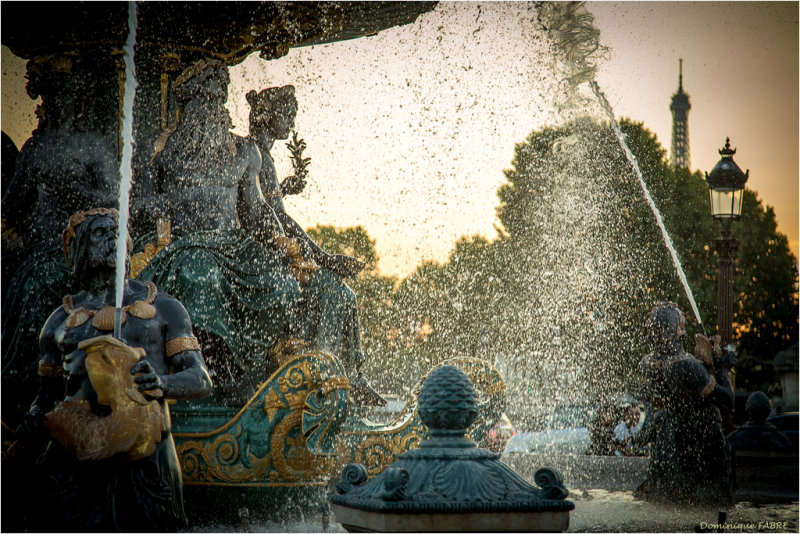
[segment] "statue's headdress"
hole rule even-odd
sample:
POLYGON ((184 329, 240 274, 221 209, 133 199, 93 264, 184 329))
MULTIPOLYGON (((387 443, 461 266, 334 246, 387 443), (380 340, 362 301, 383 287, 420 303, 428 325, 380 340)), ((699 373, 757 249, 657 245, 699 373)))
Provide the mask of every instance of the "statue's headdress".
POLYGON ((158 154, 163 151, 170 136, 176 131, 181 120, 184 105, 193 98, 200 89, 204 81, 218 72, 224 72, 228 76, 227 66, 222 60, 208 58, 204 58, 185 68, 172 84, 176 98, 180 104, 172 123, 164 127, 153 145, 153 153, 148 164, 152 164, 158 154), (187 84, 191 81, 195 81, 196 83, 187 84))
POLYGON ((274 112, 277 104, 284 101, 292 100, 296 101, 294 86, 289 85, 266 88, 258 92, 254 90, 249 91, 245 96, 248 103, 251 109, 250 116, 251 126, 255 118, 263 115, 268 116, 274 112))
POLYGON ((683 313, 675 303, 666 301, 668 302, 659 302, 651 311, 646 322, 648 340, 652 343, 663 345, 675 341, 682 339, 686 334, 685 323, 685 317, 683 313))
POLYGON ((221 69, 225 69, 226 67, 225 63, 220 60, 204 58, 198 61, 185 69, 173 82, 173 88, 177 88, 185 83, 201 74, 209 68, 221 69))
POLYGON ((85 222, 88 217, 98 215, 111 215, 118 219, 119 215, 117 209, 111 208, 95 208, 85 211, 77 212, 70 217, 69 222, 62 235, 64 251, 67 265, 71 271, 72 267, 69 256, 70 252, 70 244, 76 235, 76 230, 78 226, 85 222))

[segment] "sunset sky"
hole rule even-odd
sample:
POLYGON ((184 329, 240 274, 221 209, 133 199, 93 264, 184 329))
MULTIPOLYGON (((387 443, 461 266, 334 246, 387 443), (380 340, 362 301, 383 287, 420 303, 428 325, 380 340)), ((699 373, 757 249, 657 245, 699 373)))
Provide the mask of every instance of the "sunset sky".
MULTIPOLYGON (((248 108, 243 95, 249 90, 290 83, 296 86, 299 105, 297 131, 309 144, 305 155, 312 157, 308 188, 287 202, 287 209, 305 227, 320 223, 343 227, 361 224, 376 241, 382 272, 406 277, 422 259, 445 260, 456 239, 464 235, 495 236, 497 189, 504 181, 503 170, 511 167, 514 146, 532 131, 559 121, 552 107, 560 89, 553 62, 540 33, 532 29, 536 14, 529 3, 442 3, 410 25, 385 31, 375 36, 321 46, 294 49, 283 59, 266 62, 254 55, 232 69, 229 105, 238 134, 246 134, 248 108)), ((643 122, 669 150, 671 134, 670 98, 678 86, 678 59, 683 58, 684 89, 690 95, 689 132, 692 170, 710 171, 719 159, 717 151, 729 136, 741 168, 751 170, 748 186, 775 209, 780 230, 788 236, 796 256, 798 249, 798 4, 794 2, 767 3, 729 2, 588 2, 587 7, 600 31, 600 44, 608 48, 599 64, 596 79, 618 116, 643 122)), ((20 147, 35 126, 34 103, 24 95, 24 62, 2 49, 2 127, 20 147)), ((289 173, 288 152, 279 140, 274 150, 281 176, 289 173)))
POLYGON ((601 31, 600 42, 610 48, 609 60, 598 71, 597 80, 619 116, 626 116, 642 122, 657 135, 662 145, 670 150, 672 119, 668 104, 678 85, 678 59, 683 58, 683 85, 690 98, 692 108, 688 117, 691 165, 692 170, 710 171, 720 158, 718 152, 728 136, 737 151, 734 159, 743 170, 751 170, 747 187, 756 191, 763 202, 774 207, 780 230, 786 234, 796 258, 798 250, 798 2, 588 2, 587 7, 595 16, 595 24, 601 31))

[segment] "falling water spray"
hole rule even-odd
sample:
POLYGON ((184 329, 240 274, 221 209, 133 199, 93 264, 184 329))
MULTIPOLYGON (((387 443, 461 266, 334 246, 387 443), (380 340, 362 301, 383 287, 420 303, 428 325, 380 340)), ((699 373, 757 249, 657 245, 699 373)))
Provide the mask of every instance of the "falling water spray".
POLYGON ((122 146, 120 168, 121 181, 120 183, 118 209, 119 213, 119 228, 116 249, 116 267, 115 292, 116 292, 114 337, 121 340, 121 315, 124 292, 126 271, 126 259, 128 235, 129 196, 131 186, 133 137, 133 112, 134 98, 137 85, 134 69, 134 47, 136 39, 137 15, 135 2, 131 1, 128 5, 128 36, 124 46, 125 84, 123 103, 122 132, 122 146))
POLYGON ((648 204, 654 215, 679 277, 698 323, 705 335, 705 329, 688 281, 659 211, 652 198, 644 180, 636 158, 626 143, 625 137, 616 120, 611 106, 595 80, 596 66, 594 60, 605 51, 599 44, 599 31, 593 24, 594 17, 586 11, 582 2, 538 2, 537 6, 539 13, 539 24, 548 34, 570 72, 567 82, 573 90, 584 81, 588 83, 599 103, 608 116, 618 141, 633 169, 641 186, 648 204))
POLYGON ((694 314, 705 335, 705 328, 702 322, 694 297, 670 236, 667 231, 660 213, 644 181, 642 173, 638 164, 638 160, 627 145, 624 134, 619 127, 614 115, 613 110, 605 96, 601 91, 597 82, 593 80, 589 84, 600 104, 606 112, 619 142, 634 170, 649 205, 655 217, 678 274, 680 280, 689 299, 694 314))

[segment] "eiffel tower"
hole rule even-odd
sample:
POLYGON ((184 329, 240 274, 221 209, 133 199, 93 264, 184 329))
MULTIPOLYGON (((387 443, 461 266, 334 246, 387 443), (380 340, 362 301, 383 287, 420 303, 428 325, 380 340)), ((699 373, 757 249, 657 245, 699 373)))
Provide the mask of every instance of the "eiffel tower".
POLYGON ((688 94, 683 91, 682 80, 682 59, 679 60, 680 69, 678 90, 672 97, 670 109, 673 115, 672 143, 671 148, 671 162, 674 168, 684 168, 689 169, 690 164, 689 149, 688 122, 688 113, 691 108, 688 94))

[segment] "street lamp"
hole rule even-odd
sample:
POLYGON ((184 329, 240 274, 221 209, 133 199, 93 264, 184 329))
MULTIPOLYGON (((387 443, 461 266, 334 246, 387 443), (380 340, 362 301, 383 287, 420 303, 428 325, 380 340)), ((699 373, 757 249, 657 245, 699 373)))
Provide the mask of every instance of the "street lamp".
POLYGON ((705 174, 709 188, 711 211, 712 216, 721 222, 721 238, 715 239, 713 244, 718 256, 719 275, 718 282, 718 332, 722 339, 722 347, 730 344, 732 340, 733 300, 732 290, 733 268, 733 255, 738 248, 739 241, 731 237, 730 226, 732 221, 741 218, 742 198, 745 184, 749 176, 749 170, 744 173, 732 159, 737 150, 730 148, 730 141, 728 137, 723 148, 718 151, 722 158, 710 172, 705 174))

